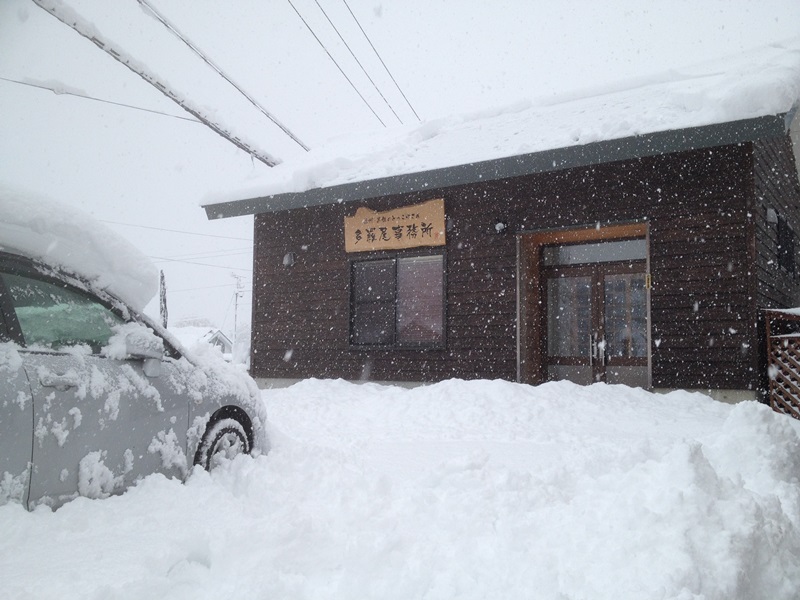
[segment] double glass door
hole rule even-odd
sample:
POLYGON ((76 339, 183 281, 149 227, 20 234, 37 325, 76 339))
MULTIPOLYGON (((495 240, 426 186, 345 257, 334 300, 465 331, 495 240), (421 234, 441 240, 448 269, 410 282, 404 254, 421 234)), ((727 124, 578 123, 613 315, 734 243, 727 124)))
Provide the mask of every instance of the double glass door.
POLYGON ((648 387, 648 340, 646 272, 644 239, 621 242, 546 248, 543 257, 543 272, 545 284, 546 322, 546 362, 547 378, 551 380, 565 379, 584 384, 602 381, 644 387, 648 387), (601 262, 581 263, 592 258, 601 262))

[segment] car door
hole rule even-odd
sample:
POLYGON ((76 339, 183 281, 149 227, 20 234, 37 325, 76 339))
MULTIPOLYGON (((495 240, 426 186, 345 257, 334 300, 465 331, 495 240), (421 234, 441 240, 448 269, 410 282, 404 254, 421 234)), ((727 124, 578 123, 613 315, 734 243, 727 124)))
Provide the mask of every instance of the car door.
POLYGON ((183 476, 186 470, 185 454, 188 407, 185 397, 175 391, 181 388, 180 371, 170 370, 170 359, 164 359, 164 369, 145 369, 146 358, 116 354, 112 358, 106 348, 116 332, 145 327, 123 317, 124 311, 113 309, 92 294, 57 279, 33 272, 2 273, 5 290, 13 305, 22 346, 20 353, 33 398, 32 470, 30 480, 29 505, 42 502, 56 506, 77 495, 97 498, 121 491, 137 479, 154 472, 183 476))
POLYGON ((10 502, 27 502, 30 468, 32 455, 33 407, 29 383, 25 371, 22 367, 22 360, 16 344, 9 342, 0 342, 0 506, 10 502))

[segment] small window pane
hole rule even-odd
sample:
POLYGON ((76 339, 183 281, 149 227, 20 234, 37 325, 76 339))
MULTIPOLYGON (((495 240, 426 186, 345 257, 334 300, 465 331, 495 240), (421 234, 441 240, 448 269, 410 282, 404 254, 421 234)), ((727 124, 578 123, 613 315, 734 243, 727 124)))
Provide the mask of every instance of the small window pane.
POLYGON ((642 260, 646 258, 647 247, 645 239, 628 240, 557 246, 548 246, 543 249, 543 261, 545 265, 568 265, 588 263, 609 262, 628 260, 642 260))
POLYGON ((790 274, 794 274, 795 270, 795 245, 794 232, 783 217, 779 217, 777 230, 778 238, 778 265, 790 274))
POLYGON ((356 303, 367 302, 394 301, 394 260, 377 260, 353 263, 353 279, 354 299, 356 303))
POLYGON ((10 274, 2 274, 3 279, 13 302, 15 311, 26 346, 40 346, 55 349, 82 344, 88 345, 96 354, 107 344, 112 334, 112 327, 124 321, 104 306, 85 294, 41 280, 10 274))
POLYGON ((443 273, 443 255, 399 259, 398 263, 397 308, 397 329, 399 343, 422 344, 438 344, 442 342, 444 334, 443 319, 444 296, 443 273))
POLYGON ((354 311, 351 338, 352 344, 363 345, 369 344, 382 345, 388 345, 394 342, 394 333, 395 311, 393 303, 367 303, 354 305, 354 311))
POLYGON ((643 358, 647 356, 646 288, 644 274, 621 274, 619 275, 606 275, 604 283, 604 313, 605 339, 607 344, 606 351, 609 357, 630 358, 643 358))
POLYGON ((395 303, 395 260, 382 260, 355 262, 352 265, 352 286, 351 343, 357 345, 389 345, 394 343, 395 303))
POLYGON ((591 331, 591 277, 569 277, 567 278, 552 278, 547 280, 547 335, 548 357, 588 357, 591 331))

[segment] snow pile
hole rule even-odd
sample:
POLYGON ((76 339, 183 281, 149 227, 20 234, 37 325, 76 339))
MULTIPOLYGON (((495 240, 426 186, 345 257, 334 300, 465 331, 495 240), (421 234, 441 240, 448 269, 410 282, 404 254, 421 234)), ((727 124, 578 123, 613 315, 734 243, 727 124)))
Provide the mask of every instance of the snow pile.
POLYGON ((8 342, 0 343, 0 373, 4 373, 15 374, 22 366, 22 359, 15 344, 8 342))
POLYGON ((740 55, 632 79, 561 96, 552 96, 472 114, 426 122, 412 127, 402 127, 337 139, 296 160, 282 164, 235 190, 225 189, 206 197, 206 204, 306 190, 419 172, 548 150, 657 132, 709 125, 788 112, 800 101, 800 37, 782 43, 751 50, 740 55))
POLYGON ((51 200, 0 187, 0 249, 8 250, 38 259, 44 263, 80 276, 99 289, 107 290, 137 310, 141 310, 154 295, 158 285, 158 273, 152 262, 131 244, 105 226, 75 208, 64 206, 51 200))
POLYGON ((99 451, 94 451, 86 455, 79 463, 78 490, 81 496, 89 498, 106 498, 118 488, 122 485, 122 476, 115 478, 112 471, 105 465, 103 453, 99 451))
POLYGON ((503 382, 447 382, 413 390, 338 382, 306 381, 287 389, 263 392, 271 414, 273 449, 266 457, 238 459, 211 474, 196 469, 185 485, 154 475, 119 497, 94 502, 80 497, 54 513, 44 508, 28 514, 15 504, 0 508, 0 577, 4 598, 209 598, 236 595, 258 598, 493 599, 526 598, 791 600, 800 588, 800 424, 752 402, 728 407, 701 395, 678 392, 663 397, 619 386, 552 384, 534 388, 503 382))

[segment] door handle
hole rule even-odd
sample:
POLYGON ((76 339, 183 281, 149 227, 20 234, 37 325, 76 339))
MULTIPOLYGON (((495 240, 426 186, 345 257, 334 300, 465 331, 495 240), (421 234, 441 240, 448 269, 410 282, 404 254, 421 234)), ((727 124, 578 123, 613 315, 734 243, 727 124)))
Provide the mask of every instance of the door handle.
POLYGON ((598 334, 593 333, 589 335, 589 362, 590 366, 594 366, 594 361, 599 360, 602 366, 606 366, 606 343, 604 339, 600 340, 598 338, 598 334))
POLYGON ((54 387, 60 391, 64 391, 70 388, 76 388, 79 384, 79 378, 75 375, 70 373, 58 375, 56 374, 48 373, 40 376, 40 384, 44 387, 54 387))

